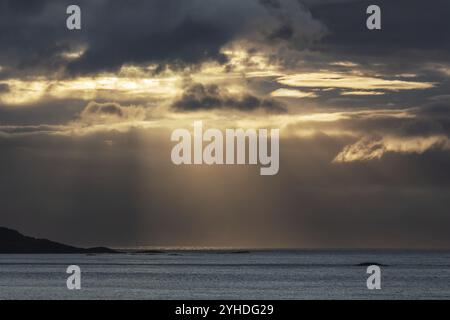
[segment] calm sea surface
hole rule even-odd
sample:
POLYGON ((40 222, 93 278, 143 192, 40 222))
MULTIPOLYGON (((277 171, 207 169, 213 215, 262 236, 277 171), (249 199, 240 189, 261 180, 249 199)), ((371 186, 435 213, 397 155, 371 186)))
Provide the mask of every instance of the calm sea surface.
POLYGON ((386 299, 450 299, 450 252, 368 251, 269 251, 246 253, 176 252, 157 254, 77 255, 0 255, 0 299, 386 299), (368 290, 366 286, 366 267, 356 265, 365 262, 375 262, 386 265, 382 269, 382 290, 368 290), (82 271, 82 290, 71 291, 66 288, 66 267, 73 264, 80 266, 82 271))

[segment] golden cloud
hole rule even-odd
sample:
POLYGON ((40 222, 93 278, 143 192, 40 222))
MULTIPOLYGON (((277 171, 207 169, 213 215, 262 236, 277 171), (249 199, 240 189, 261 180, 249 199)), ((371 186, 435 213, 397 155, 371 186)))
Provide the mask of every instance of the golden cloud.
POLYGON ((358 74, 348 73, 341 73, 322 71, 318 72, 297 74, 288 75, 278 78, 277 82, 281 84, 293 87, 327 88, 337 88, 359 90, 386 90, 393 91, 404 90, 425 89, 432 88, 435 84, 427 82, 418 82, 398 80, 392 80, 358 74))
POLYGON ((450 140, 447 136, 440 136, 422 137, 393 137, 389 136, 383 137, 363 137, 355 143, 347 146, 337 155, 333 161, 335 163, 341 163, 359 161, 367 161, 382 158, 387 152, 406 153, 414 153, 421 154, 430 149, 437 148, 444 150, 450 150, 450 140))
POLYGON ((273 97, 277 97, 296 98, 316 98, 318 95, 312 92, 307 92, 298 90, 294 90, 290 89, 281 88, 274 91, 270 94, 273 97))

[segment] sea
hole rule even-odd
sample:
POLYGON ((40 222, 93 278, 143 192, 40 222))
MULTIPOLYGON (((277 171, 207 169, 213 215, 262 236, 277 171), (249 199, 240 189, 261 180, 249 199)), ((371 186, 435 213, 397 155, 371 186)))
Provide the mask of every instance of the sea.
POLYGON ((335 250, 275 250, 243 251, 175 250, 158 253, 90 254, 70 255, 52 254, 0 255, 0 299, 154 299, 207 299, 297 300, 302 299, 450 299, 450 251, 407 251, 361 250, 357 251, 335 250), (369 290, 367 286, 368 273, 366 264, 379 264, 381 273, 381 289, 369 290), (74 264, 80 267, 81 290, 71 290, 67 289, 67 267, 74 264))

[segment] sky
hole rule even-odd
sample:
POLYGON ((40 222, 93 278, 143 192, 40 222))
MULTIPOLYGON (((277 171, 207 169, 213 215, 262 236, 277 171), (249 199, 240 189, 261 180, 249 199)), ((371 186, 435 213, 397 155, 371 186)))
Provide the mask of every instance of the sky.
POLYGON ((450 18, 450 3, 446 0, 376 0, 382 11, 382 30, 366 29, 366 9, 374 1, 356 0, 188 0, 75 1, 81 7, 81 30, 66 29, 66 8, 74 1, 0 1, 0 225, 20 230, 26 234, 81 246, 154 247, 347 248, 450 248, 450 18), (191 127, 198 119, 210 128, 280 128, 280 170, 276 176, 260 176, 258 166, 175 166, 170 159, 172 130, 191 127))

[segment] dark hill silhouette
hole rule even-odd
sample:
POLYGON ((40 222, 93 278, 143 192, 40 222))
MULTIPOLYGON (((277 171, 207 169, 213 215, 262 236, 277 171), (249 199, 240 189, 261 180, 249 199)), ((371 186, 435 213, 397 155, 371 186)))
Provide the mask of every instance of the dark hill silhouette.
POLYGON ((2 227, 0 227, 0 254, 14 254, 18 253, 23 254, 65 254, 88 253, 117 253, 116 251, 105 247, 100 247, 84 249, 62 244, 45 239, 38 239, 25 236, 14 230, 2 227))

